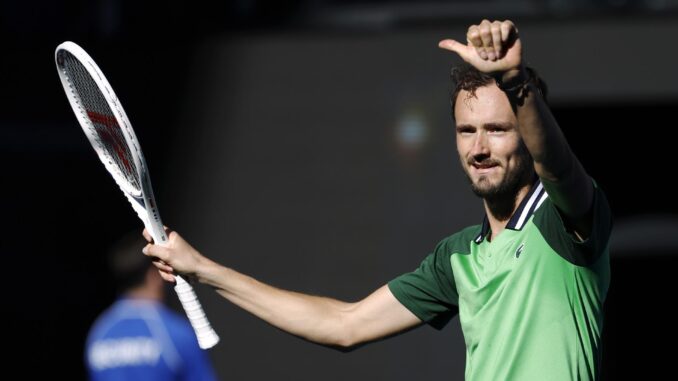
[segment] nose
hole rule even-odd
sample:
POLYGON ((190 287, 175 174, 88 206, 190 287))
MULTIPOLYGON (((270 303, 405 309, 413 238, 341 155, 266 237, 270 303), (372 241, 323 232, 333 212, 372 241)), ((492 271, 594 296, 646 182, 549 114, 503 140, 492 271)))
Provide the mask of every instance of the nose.
POLYGON ((490 152, 486 134, 481 132, 476 134, 470 154, 477 160, 475 161, 481 161, 485 158, 490 157, 490 152))

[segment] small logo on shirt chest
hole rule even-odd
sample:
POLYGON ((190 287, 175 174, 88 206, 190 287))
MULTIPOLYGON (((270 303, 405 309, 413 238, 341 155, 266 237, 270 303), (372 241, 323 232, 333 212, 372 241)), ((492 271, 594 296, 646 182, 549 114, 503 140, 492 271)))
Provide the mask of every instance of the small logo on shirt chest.
POLYGON ((520 256, 523 251, 525 244, 523 243, 521 243, 518 247, 515 252, 515 258, 519 258, 520 256))

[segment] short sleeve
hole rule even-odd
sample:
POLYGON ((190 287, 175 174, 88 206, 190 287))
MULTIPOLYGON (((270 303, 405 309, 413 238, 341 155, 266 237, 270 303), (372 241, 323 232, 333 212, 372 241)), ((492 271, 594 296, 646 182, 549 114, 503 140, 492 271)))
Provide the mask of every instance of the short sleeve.
POLYGON ((185 381, 216 381, 217 378, 213 368, 207 351, 200 348, 193 329, 187 321, 178 318, 173 321, 171 333, 177 349, 181 358, 182 365, 178 379, 185 381))
POLYGON ((605 194, 594 181, 594 194, 591 212, 593 221, 591 233, 587 239, 583 241, 576 238, 568 231, 557 207, 547 198, 542 206, 535 213, 534 222, 550 246, 563 258, 576 265, 587 266, 597 261, 607 249, 612 228, 612 214, 605 194))
POLYGON ((451 251, 443 240, 436 248, 435 251, 427 256, 416 270, 402 275, 389 282, 388 287, 398 301, 420 319, 437 329, 442 329, 458 311, 458 296, 455 285, 451 262, 451 251))

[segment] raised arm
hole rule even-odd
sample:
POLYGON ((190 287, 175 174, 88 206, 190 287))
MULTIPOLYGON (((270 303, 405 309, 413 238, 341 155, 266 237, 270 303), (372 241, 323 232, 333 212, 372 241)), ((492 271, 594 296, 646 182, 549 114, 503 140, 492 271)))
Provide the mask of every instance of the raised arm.
MULTIPOLYGON (((419 319, 397 301, 387 286, 383 286, 361 301, 350 303, 324 297, 310 295, 279 289, 258 281, 253 278, 221 265, 203 256, 175 232, 170 232, 168 246, 161 246, 150 244, 143 250, 145 254, 159 259, 154 262, 165 280, 174 281, 174 272, 187 275, 215 288, 220 295, 254 315, 283 330, 307 340, 331 347, 351 348, 363 343, 393 335, 413 327, 421 323, 419 319)), ((151 241, 150 236, 145 232, 146 239, 151 241)))
POLYGON ((442 48, 455 52, 465 61, 483 72, 492 74, 497 80, 498 86, 504 90, 515 109, 521 136, 534 161, 535 169, 550 197, 574 232, 583 240, 590 235, 592 225, 591 209, 593 198, 593 184, 583 167, 571 150, 560 128, 525 66, 522 57, 522 44, 516 26, 510 21, 493 21, 483 20, 480 24, 469 27, 467 34, 467 45, 450 39, 443 40, 438 44, 442 48))

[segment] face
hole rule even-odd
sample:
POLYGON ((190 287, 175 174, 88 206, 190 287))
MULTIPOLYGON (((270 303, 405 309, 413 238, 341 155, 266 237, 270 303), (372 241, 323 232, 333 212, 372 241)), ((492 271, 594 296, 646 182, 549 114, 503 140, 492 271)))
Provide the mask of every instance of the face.
POLYGON ((493 84, 476 89, 475 96, 470 96, 469 92, 461 91, 457 97, 454 109, 456 124, 456 141, 462 167, 470 181, 474 192, 479 196, 485 198, 514 196, 523 185, 529 184, 533 170, 531 158, 519 134, 517 126, 517 119, 505 94, 493 84))

